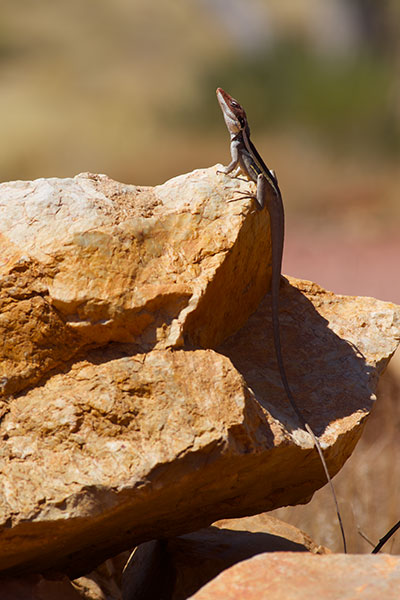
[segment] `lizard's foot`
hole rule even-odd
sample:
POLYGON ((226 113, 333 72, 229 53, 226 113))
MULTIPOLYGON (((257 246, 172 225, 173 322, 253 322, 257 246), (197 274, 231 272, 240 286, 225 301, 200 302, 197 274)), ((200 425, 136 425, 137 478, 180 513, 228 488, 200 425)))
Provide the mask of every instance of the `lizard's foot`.
MULTIPOLYGON (((244 199, 252 199, 256 201, 255 205, 256 209, 251 211, 251 213, 256 212, 261 209, 261 208, 258 202, 257 196, 249 193, 250 194, 245 194, 237 198, 233 198, 229 200, 226 201, 228 202, 232 202, 244 199)), ((241 193, 240 190, 233 190, 232 193, 241 193)))
POLYGON ((241 196, 237 198, 233 198, 229 200, 227 200, 228 203, 238 201, 243 199, 252 198, 252 196, 248 196, 244 195, 246 196, 241 196))
MULTIPOLYGON (((253 194, 252 194, 248 193, 250 194, 245 194, 237 198, 234 198, 227 201, 230 202, 237 201, 242 199, 246 199, 248 198, 257 200, 257 197, 253 194)), ((232 194, 238 194, 236 193, 242 194, 244 193, 239 190, 234 190, 233 189, 232 194)))
POLYGON ((245 179, 238 176, 241 171, 240 167, 236 168, 233 172, 231 169, 226 168, 223 170, 217 169, 215 173, 220 174, 229 175, 231 179, 239 179, 239 180, 247 182, 248 180, 249 179, 245 179))

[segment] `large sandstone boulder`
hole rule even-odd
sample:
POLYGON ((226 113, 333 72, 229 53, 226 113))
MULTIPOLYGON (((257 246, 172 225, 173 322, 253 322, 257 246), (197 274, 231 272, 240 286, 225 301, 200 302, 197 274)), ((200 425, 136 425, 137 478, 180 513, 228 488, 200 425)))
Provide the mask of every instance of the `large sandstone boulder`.
MULTIPOLYGON (((0 480, 0 569, 7 574, 55 569, 77 577, 120 551, 156 538, 169 537, 205 527, 217 519, 247 515, 308 500, 326 480, 311 439, 301 428, 283 392, 276 364, 270 326, 269 267, 270 248, 267 211, 255 211, 251 201, 226 202, 237 188, 245 192, 249 185, 218 174, 215 167, 181 176, 153 189, 121 185, 103 176, 80 175, 73 179, 13 183, 0 185, 2 242, 0 326, 2 341, 0 370, 2 377, 0 480)), ((282 342, 289 379, 301 410, 320 438, 331 473, 335 474, 352 453, 373 403, 377 380, 398 345, 400 307, 368 298, 339 297, 308 282, 289 279, 281 287, 282 342)))
POLYGON ((238 202, 226 203, 226 199, 241 182, 221 177, 214 168, 174 178, 162 186, 142 188, 120 184, 100 175, 83 174, 71 179, 41 179, 30 182, 13 182, 0 185, 0 311, 0 335, 3 342, 0 367, 1 389, 6 396, 27 387, 89 345, 104 345, 110 342, 126 342, 138 344, 140 351, 188 344, 204 347, 214 347, 242 325, 257 306, 268 288, 270 255, 267 211, 253 213, 238 202))

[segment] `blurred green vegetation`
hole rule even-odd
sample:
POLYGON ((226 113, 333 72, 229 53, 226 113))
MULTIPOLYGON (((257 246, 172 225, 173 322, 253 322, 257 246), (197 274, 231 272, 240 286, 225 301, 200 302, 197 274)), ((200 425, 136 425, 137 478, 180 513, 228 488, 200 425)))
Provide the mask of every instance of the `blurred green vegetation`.
POLYGON ((61 0, 3 0, 0 22, 0 106, 2 141, 0 148, 0 180, 71 175, 84 171, 104 172, 117 179, 153 184, 186 170, 224 160, 227 147, 226 132, 215 97, 215 88, 220 85, 237 98, 246 108, 258 144, 264 133, 274 140, 268 150, 274 165, 284 170, 286 164, 274 155, 280 139, 314 145, 322 156, 330 153, 378 157, 387 162, 397 160, 400 149, 400 123, 399 44, 400 26, 392 16, 400 14, 394 1, 380 4, 380 14, 393 24, 390 44, 383 43, 380 37, 365 41, 349 52, 323 52, 303 33, 310 21, 311 3, 303 2, 303 12, 294 35, 289 0, 243 4, 246 15, 258 14, 259 33, 273 31, 273 44, 262 40, 258 47, 246 48, 229 29, 228 20, 210 2, 185 0, 161 1, 155 6, 144 0, 71 0, 67 4, 61 0), (273 6, 287 6, 275 29, 271 20, 273 6))
POLYGON ((400 128, 399 115, 392 100, 394 75, 393 66, 386 57, 366 52, 347 58, 318 55, 302 43, 282 43, 277 47, 265 54, 255 56, 236 56, 212 67, 202 74, 199 94, 194 104, 174 106, 174 121, 177 126, 204 129, 204 122, 214 123, 219 115, 209 101, 210 92, 218 85, 227 90, 245 106, 252 126, 258 132, 283 130, 294 134, 301 129, 316 137, 320 143, 330 148, 348 152, 368 152, 373 155, 383 153, 396 156, 400 151, 400 128))

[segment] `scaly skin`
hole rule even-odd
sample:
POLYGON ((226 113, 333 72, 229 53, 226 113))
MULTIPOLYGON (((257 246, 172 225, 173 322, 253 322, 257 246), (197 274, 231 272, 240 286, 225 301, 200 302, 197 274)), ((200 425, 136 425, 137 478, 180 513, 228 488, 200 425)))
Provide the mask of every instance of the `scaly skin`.
POLYGON ((344 552, 346 552, 346 541, 336 496, 319 441, 306 421, 297 405, 289 385, 283 361, 281 344, 279 314, 279 293, 284 242, 284 209, 281 194, 275 173, 267 167, 250 139, 250 130, 246 114, 242 106, 231 96, 221 88, 216 89, 217 96, 231 140, 231 150, 232 162, 223 170, 227 174, 238 168, 253 182, 257 184, 256 196, 247 196, 255 198, 260 210, 266 205, 270 218, 271 241, 272 247, 272 266, 271 287, 273 338, 279 371, 286 395, 301 424, 311 436, 319 454, 326 476, 332 492, 343 540, 344 552))

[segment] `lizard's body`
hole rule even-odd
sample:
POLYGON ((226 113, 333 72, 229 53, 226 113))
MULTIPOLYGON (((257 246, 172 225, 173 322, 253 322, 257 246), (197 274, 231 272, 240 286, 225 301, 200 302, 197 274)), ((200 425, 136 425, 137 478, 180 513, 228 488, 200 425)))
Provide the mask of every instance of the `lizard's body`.
POLYGON ((281 195, 275 174, 267 167, 250 139, 250 131, 245 111, 240 104, 222 89, 218 87, 217 96, 231 139, 231 149, 232 161, 223 171, 229 173, 239 167, 243 174, 257 184, 256 196, 249 196, 255 198, 260 209, 266 206, 269 213, 272 251, 272 264, 271 287, 273 339, 278 366, 282 382, 288 399, 301 424, 311 436, 319 454, 328 481, 330 485, 335 503, 344 544, 344 549, 346 553, 346 545, 343 528, 334 489, 318 439, 305 419, 297 405, 290 388, 283 362, 281 345, 279 315, 279 293, 284 240, 284 209, 281 195))

